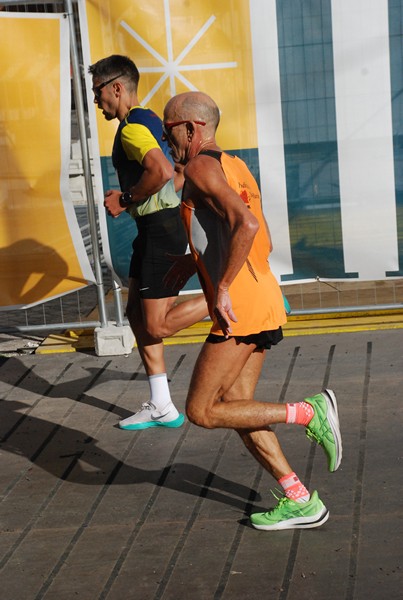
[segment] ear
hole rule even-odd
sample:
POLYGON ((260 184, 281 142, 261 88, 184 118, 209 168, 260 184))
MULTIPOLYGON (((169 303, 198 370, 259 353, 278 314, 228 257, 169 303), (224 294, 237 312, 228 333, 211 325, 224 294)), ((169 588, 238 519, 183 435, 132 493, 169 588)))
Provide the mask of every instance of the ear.
POLYGON ((122 84, 118 81, 113 83, 113 88, 115 96, 118 97, 122 94, 123 89, 124 89, 122 84))
POLYGON ((195 130, 194 124, 192 122, 188 122, 186 123, 187 137, 189 141, 193 138, 193 137, 195 130))

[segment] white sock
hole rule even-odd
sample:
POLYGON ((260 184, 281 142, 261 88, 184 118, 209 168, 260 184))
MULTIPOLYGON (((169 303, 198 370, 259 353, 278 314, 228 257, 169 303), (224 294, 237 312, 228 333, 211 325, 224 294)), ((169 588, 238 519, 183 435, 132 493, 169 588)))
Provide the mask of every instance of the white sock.
POLYGON ((169 389, 168 381, 166 372, 161 374, 152 375, 148 377, 150 388, 151 397, 150 398, 150 402, 154 405, 157 410, 161 410, 166 407, 166 405, 172 402, 169 389))

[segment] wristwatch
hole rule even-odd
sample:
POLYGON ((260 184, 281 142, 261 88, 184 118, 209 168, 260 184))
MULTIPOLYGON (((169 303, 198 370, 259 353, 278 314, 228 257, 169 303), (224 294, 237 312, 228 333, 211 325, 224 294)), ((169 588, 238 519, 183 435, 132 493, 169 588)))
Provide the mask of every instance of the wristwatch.
POLYGON ((126 208, 133 204, 132 196, 130 192, 124 192, 120 195, 119 202, 119 203, 122 208, 126 208))

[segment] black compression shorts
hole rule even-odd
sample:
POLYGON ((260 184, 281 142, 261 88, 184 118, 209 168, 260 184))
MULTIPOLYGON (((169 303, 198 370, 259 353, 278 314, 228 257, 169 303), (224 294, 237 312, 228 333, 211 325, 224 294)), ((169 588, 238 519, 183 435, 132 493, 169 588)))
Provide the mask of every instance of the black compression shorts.
POLYGON ((166 254, 179 255, 186 253, 187 243, 187 236, 180 215, 180 208, 176 207, 161 210, 157 212, 137 218, 138 235, 133 242, 133 252, 129 271, 130 277, 139 280, 140 297, 154 299, 177 296, 179 292, 164 285, 163 280, 166 274, 172 265, 172 261, 168 258, 166 254))
POLYGON ((254 344, 256 345, 256 349, 270 349, 272 345, 278 344, 283 338, 282 327, 277 328, 279 329, 263 331, 259 333, 245 336, 231 336, 227 339, 223 336, 214 334, 209 334, 205 341, 209 343, 220 343, 225 342, 234 337, 237 343, 254 344))

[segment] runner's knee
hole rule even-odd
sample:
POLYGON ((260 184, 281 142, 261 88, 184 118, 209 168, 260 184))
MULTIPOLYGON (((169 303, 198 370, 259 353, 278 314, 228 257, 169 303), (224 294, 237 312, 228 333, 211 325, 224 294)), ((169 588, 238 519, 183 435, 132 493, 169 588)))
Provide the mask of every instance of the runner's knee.
POLYGON ((165 325, 165 321, 161 320, 154 320, 156 319, 147 320, 146 318, 145 325, 148 333, 153 337, 158 338, 162 338, 167 337, 170 333, 165 325))
POLYGON ((214 421, 212 417, 211 411, 206 410, 202 410, 191 404, 186 405, 186 413, 188 418, 190 422, 198 426, 209 429, 213 429, 215 426, 214 421))

